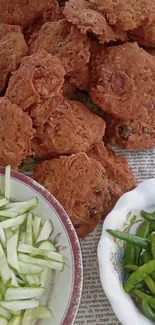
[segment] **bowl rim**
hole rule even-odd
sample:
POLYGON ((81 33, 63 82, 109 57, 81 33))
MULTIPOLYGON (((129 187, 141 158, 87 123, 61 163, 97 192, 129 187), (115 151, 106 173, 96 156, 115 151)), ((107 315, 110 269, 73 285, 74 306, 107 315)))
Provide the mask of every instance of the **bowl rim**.
MULTIPOLYGON (((74 260, 74 280, 72 293, 66 313, 65 317, 60 325, 71 325, 73 324, 77 314, 81 300, 83 284, 83 268, 82 253, 80 243, 77 235, 73 225, 68 215, 57 199, 47 190, 41 185, 37 182, 28 176, 20 172, 11 169, 11 178, 12 178, 23 183, 27 186, 39 193, 54 209, 59 216, 65 228, 71 244, 74 260)), ((0 166, 0 175, 5 175, 5 167, 0 166)))
POLYGON ((120 285, 119 280, 114 271, 114 267, 112 267, 112 261, 110 257, 111 253, 112 246, 115 242, 111 236, 105 230, 109 228, 115 229, 119 223, 123 225, 125 221, 125 216, 127 217, 129 211, 137 209, 139 210, 143 209, 147 209, 155 206, 155 178, 151 178, 142 182, 136 187, 132 190, 127 192, 121 196, 112 210, 107 216, 103 224, 102 232, 100 240, 98 246, 98 257, 100 276, 101 283, 104 291, 107 297, 116 316, 123 325, 140 325, 149 325, 153 323, 144 316, 138 309, 131 298, 124 290, 120 285), (120 220, 116 218, 120 216, 120 220))

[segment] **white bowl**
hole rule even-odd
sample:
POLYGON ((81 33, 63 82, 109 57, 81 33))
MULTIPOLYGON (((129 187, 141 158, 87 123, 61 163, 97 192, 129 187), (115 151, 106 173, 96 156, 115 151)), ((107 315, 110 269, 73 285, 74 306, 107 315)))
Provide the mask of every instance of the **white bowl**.
MULTIPOLYGON (((72 325, 76 316, 80 301, 82 290, 83 277, 82 256, 79 242, 73 226, 68 216, 59 203, 51 194, 40 185, 32 179, 17 172, 13 171, 11 173, 11 190, 10 194, 12 198, 18 201, 22 201, 27 200, 33 197, 38 197, 39 203, 36 212, 46 219, 51 219, 54 227, 54 230, 51 237, 57 248, 66 257, 67 265, 68 265, 63 272, 53 272, 48 280, 46 292, 43 298, 43 302, 52 309, 54 315, 53 319, 49 320, 38 321, 35 325, 72 325)), ((0 189, 4 189, 4 168, 0 166, 0 189)))
MULTIPOLYGON (((123 195, 118 201, 116 205, 109 215, 106 218, 104 223, 101 237, 98 248, 98 256, 101 282, 104 290, 115 313, 120 322, 124 325, 150 325, 154 323, 149 320, 144 316, 139 311, 130 297, 124 290, 122 285, 123 281, 123 275, 124 275, 122 263, 123 251, 123 242, 119 240, 114 240, 114 238, 106 232, 106 229, 111 229, 123 231, 130 222, 132 217, 136 213, 138 219, 140 219, 139 211, 143 209, 144 210, 151 211, 155 210, 155 179, 149 179, 140 184, 137 188, 123 195), (129 212, 132 211, 132 214, 129 212)), ((133 226, 134 229, 133 234, 136 230, 136 225, 133 226)))

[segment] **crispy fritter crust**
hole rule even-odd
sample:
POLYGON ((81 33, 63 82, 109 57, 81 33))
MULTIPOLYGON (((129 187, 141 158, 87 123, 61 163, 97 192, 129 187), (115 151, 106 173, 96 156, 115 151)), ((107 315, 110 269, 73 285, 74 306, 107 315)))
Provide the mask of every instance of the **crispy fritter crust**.
POLYGON ((92 62, 92 72, 91 97, 95 104, 101 107, 102 110, 120 119, 125 120, 133 118, 141 118, 144 120, 148 115, 153 114, 152 107, 154 107, 155 97, 155 62, 154 57, 149 54, 138 46, 137 43, 125 43, 127 44, 106 48, 99 54, 96 55, 96 57, 92 62))
POLYGON ((32 127, 32 122, 30 118, 16 105, 11 103, 7 98, 1 96, 0 101, 0 131, 1 129, 0 138, 0 164, 4 166, 10 164, 13 168, 17 168, 20 164, 22 160, 32 153, 31 148, 31 140, 34 135, 34 131, 32 127))
POLYGON ((21 61, 22 57, 24 57, 28 52, 28 47, 24 39, 24 37, 22 33, 22 30, 20 26, 16 26, 4 24, 0 24, 0 90, 1 92, 5 84, 9 73, 15 71, 18 67, 21 61))
POLYGON ((54 16, 54 13, 58 11, 59 5, 58 7, 58 2, 55 0, 46 0, 42 1, 38 0, 30 0, 26 1, 20 0, 0 0, 0 17, 4 23, 12 24, 15 25, 19 25, 25 27, 32 24, 34 20, 42 16, 44 12, 48 14, 48 11, 52 10, 54 16))
POLYGON ((138 27, 147 24, 145 23, 149 24, 154 20, 155 14, 155 0, 103 0, 88 0, 92 7, 97 9, 96 10, 103 13, 108 21, 110 25, 114 25, 125 31, 132 30, 138 27))
POLYGON ((127 36, 125 32, 116 27, 113 27, 109 25, 103 13, 97 10, 97 6, 93 6, 89 1, 83 0, 71 0, 67 2, 66 2, 65 6, 64 15, 65 15, 67 20, 75 25, 80 29, 81 33, 85 34, 89 32, 95 34, 102 44, 107 43, 111 41, 116 41, 118 40, 123 41, 127 40, 127 36))
POLYGON ((35 105, 43 102, 46 100, 55 100, 55 97, 58 97, 62 95, 63 90, 64 76, 65 72, 63 67, 60 61, 57 57, 50 55, 43 50, 34 54, 23 58, 22 62, 19 68, 12 76, 9 83, 6 95, 12 102, 20 106, 24 110, 30 109, 32 105, 35 105))
POLYGON ((107 122, 106 135, 106 137, 108 141, 111 145, 118 146, 125 149, 136 150, 144 150, 155 147, 155 111, 153 114, 154 108, 152 105, 152 109, 150 106, 150 117, 148 116, 149 117, 143 119, 139 119, 124 121, 124 122, 119 120, 110 118, 107 122))
POLYGON ((108 182, 106 176, 105 170, 99 162, 94 159, 89 158, 85 153, 81 153, 67 157, 64 156, 57 159, 41 162, 36 168, 32 177, 39 182, 57 198, 68 214, 77 232, 78 236, 82 238, 85 237, 91 233, 100 221, 103 211, 104 204, 109 196, 108 191, 108 182))
POLYGON ((64 19, 55 22, 45 23, 42 27, 36 40, 30 44, 30 53, 33 53, 43 48, 45 50, 49 53, 53 55, 57 55, 60 59, 65 69, 66 77, 70 78, 70 82, 77 87, 81 89, 87 89, 89 81, 89 67, 88 65, 90 57, 90 41, 86 35, 82 35, 78 29, 74 27, 64 19))
MULTIPOLYGON (((92 146, 100 142, 105 132, 105 123, 103 119, 93 113, 83 104, 77 101, 71 101, 66 99, 56 106, 51 105, 51 107, 47 108, 45 112, 49 111, 49 115, 44 124, 40 124, 37 128, 35 137, 32 145, 34 152, 37 157, 49 158, 63 154, 71 154, 89 150, 93 147, 92 146)), ((38 120, 37 119, 38 115, 37 109, 33 116, 31 113, 34 123, 38 120)))

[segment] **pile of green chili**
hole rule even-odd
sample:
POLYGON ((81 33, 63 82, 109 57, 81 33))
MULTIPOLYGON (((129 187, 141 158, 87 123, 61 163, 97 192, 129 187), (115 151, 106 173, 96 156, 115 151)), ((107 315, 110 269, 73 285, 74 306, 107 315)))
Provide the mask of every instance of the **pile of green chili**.
POLYGON ((122 232, 109 229, 106 231, 114 237, 118 238, 125 241, 125 247, 124 251, 123 262, 125 273, 124 290, 131 295, 136 304, 148 319, 155 322, 155 212, 149 213, 141 210, 141 215, 144 219, 140 225, 135 236, 129 233, 130 227, 127 232, 122 232))

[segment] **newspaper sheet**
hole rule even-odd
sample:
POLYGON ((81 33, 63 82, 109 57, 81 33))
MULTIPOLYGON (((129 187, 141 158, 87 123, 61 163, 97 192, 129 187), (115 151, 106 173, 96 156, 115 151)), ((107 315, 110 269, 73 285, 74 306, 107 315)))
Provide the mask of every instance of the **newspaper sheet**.
MULTIPOLYGON (((102 222, 91 235, 87 238, 81 242, 82 251, 83 255, 84 273, 84 281, 83 292, 80 307, 74 325, 120 325, 120 322, 116 318, 102 289, 99 277, 98 263, 97 256, 97 248, 101 233, 102 229, 102 222)), ((137 184, 146 179, 150 178, 155 177, 155 149, 142 152, 128 152, 117 150, 116 153, 126 155, 129 161, 131 167, 135 173, 137 181, 137 184)))

